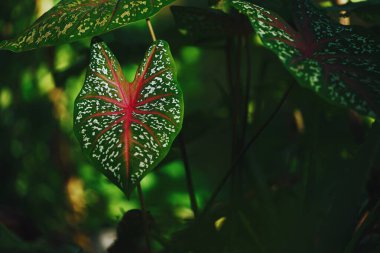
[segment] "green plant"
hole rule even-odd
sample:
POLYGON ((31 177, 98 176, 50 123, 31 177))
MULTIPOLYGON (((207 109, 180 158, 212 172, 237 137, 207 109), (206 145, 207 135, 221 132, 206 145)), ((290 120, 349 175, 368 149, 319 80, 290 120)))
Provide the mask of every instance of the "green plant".
POLYGON ((297 31, 275 14, 256 5, 241 1, 233 1, 233 5, 244 14, 248 16, 264 44, 278 55, 280 59, 299 82, 300 84, 313 90, 325 98, 339 105, 351 108, 363 114, 372 116, 379 115, 379 69, 380 45, 370 36, 356 32, 353 28, 340 25, 335 23, 327 17, 323 15, 308 1, 298 1, 295 8, 294 15, 295 24, 297 31))
POLYGON ((182 93, 177 82, 175 67, 168 44, 163 41, 157 41, 149 49, 132 82, 127 81, 117 60, 104 42, 93 40, 91 48, 91 60, 85 83, 75 103, 74 124, 74 129, 84 151, 111 181, 120 188, 129 196, 135 185, 161 161, 167 154, 175 137, 181 128, 183 116, 183 102, 182 93))
MULTIPOLYGON (((368 183, 369 176, 377 174, 380 137, 377 121, 380 111, 380 44, 371 32, 341 25, 326 15, 323 11, 353 13, 364 6, 379 6, 377 2, 327 7, 324 11, 308 0, 278 1, 209 1, 210 8, 172 6, 171 10, 178 28, 193 46, 187 49, 195 53, 184 56, 189 63, 198 50, 212 48, 224 54, 225 64, 221 63, 221 55, 213 55, 213 65, 199 61, 196 69, 206 69, 207 75, 215 76, 217 88, 202 83, 201 89, 207 90, 204 101, 186 100, 192 114, 187 114, 184 122, 184 98, 186 91, 177 70, 197 78, 185 64, 177 67, 168 43, 156 37, 150 18, 173 1, 125 0, 94 1, 90 0, 62 0, 17 37, 0 42, 0 49, 21 52, 51 46, 58 46, 91 37, 89 60, 83 60, 82 66, 73 66, 70 71, 87 68, 84 83, 72 106, 74 131, 84 153, 94 166, 124 193, 129 200, 136 188, 142 210, 127 210, 118 225, 118 238, 109 250, 113 252, 256 252, 377 252, 380 244, 378 228, 379 214, 378 179, 368 183), (158 225, 149 210, 156 207, 147 205, 140 182, 161 164, 175 164, 177 157, 182 159, 191 211, 185 224, 169 226, 172 233, 162 231, 158 227, 164 212, 158 213, 158 225), (152 41, 134 75, 132 68, 125 68, 124 48, 107 45, 98 35, 115 35, 116 42, 135 37, 120 37, 115 30, 145 19, 152 41), (210 139, 201 137, 207 144, 198 155, 197 171, 190 169, 194 157, 189 157, 188 144, 205 130, 212 132, 210 139), (193 173, 206 182, 203 192, 194 190, 193 173), (211 167, 203 177, 199 176, 200 170, 211 167), (230 188, 229 195, 222 191, 228 183, 230 188), (219 102, 207 107, 216 96, 219 102), (292 128, 284 124, 284 119, 291 121, 292 128), (279 87, 266 86, 277 82, 279 87), (315 94, 320 96, 332 105, 321 100, 315 94), (339 133, 331 133, 335 126, 339 133), (369 195, 364 193, 367 184, 369 195), (296 83, 309 90, 300 89, 296 83)), ((79 181, 68 180, 67 189, 74 185, 72 196, 76 213, 70 220, 81 219, 81 205, 77 203, 79 181)), ((9 244, 18 244, 19 239, 12 236, 7 229, 1 227, 0 242, 13 238, 4 248, 9 251, 9 244)), ((20 252, 28 252, 29 244, 19 245, 20 252)), ((159 196, 162 189, 153 187, 153 191, 159 196)), ((178 46, 173 46, 173 54, 178 54, 178 46)), ((61 77, 53 71, 55 81, 61 77)), ((58 95, 51 93, 53 102, 58 95)), ((51 61, 47 61, 49 68, 53 69, 51 61)))

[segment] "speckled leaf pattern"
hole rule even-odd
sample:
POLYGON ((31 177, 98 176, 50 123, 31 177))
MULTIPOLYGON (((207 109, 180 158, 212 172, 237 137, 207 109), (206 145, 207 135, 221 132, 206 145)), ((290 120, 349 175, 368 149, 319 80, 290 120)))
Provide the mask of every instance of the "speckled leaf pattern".
POLYGON ((132 82, 127 81, 117 60, 105 43, 94 39, 91 48, 91 60, 84 85, 75 102, 74 119, 74 130, 84 152, 105 175, 120 188, 129 195, 135 185, 161 161, 167 154, 174 139, 181 129, 183 117, 183 95, 177 82, 175 66, 168 44, 163 41, 157 41, 149 49, 132 82))
POLYGON ((82 38, 95 36, 115 29, 136 21, 148 18, 156 13, 162 8, 175 0, 63 0, 38 19, 28 28, 16 38, 6 41, 0 42, 0 49, 4 49, 18 52, 37 48, 71 42, 82 38))
POLYGON ((293 28, 274 12, 250 3, 234 0, 233 4, 236 9, 248 16, 254 28, 263 41, 264 45, 277 54, 281 60, 301 85, 313 90, 326 99, 336 104, 353 109, 362 114, 376 117, 380 117, 380 46, 375 40, 365 34, 360 34, 351 27, 335 23, 317 9, 307 0, 297 0, 295 5, 294 18, 297 29, 293 28))

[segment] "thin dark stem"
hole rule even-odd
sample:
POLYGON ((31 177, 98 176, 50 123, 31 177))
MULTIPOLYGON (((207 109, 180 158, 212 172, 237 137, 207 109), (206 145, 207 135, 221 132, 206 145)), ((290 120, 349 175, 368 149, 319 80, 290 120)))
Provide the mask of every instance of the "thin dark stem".
POLYGON ((231 163, 236 155, 235 149, 237 145, 237 123, 238 119, 237 110, 238 112, 237 105, 237 87, 236 78, 234 78, 233 64, 234 46, 234 40, 230 38, 226 41, 225 53, 226 63, 226 73, 229 87, 230 99, 230 105, 231 127, 231 163))
MULTIPOLYGON (((242 77, 242 71, 241 69, 243 57, 243 49, 244 37, 238 36, 235 42, 235 49, 233 53, 236 57, 235 62, 232 63, 233 70, 234 76, 234 84, 233 93, 234 97, 233 106, 234 113, 232 114, 236 117, 232 119, 233 125, 233 133, 232 137, 233 143, 231 155, 231 166, 244 145, 244 139, 242 133, 243 126, 244 122, 244 93, 242 77)), ((240 195, 239 193, 241 190, 242 170, 237 170, 232 174, 231 185, 231 195, 233 203, 237 203, 240 195)))
POLYGON ((195 193, 194 188, 191 171, 187 153, 186 145, 184 137, 182 131, 179 135, 179 140, 181 153, 184 165, 186 176, 187 187, 189 195, 191 206, 192 209, 195 217, 197 217, 198 211, 198 206, 195 193))
POLYGON ((235 71, 235 75, 234 79, 236 80, 234 90, 235 88, 235 99, 234 103, 235 105, 234 107, 236 111, 235 113, 236 115, 235 129, 236 141, 235 154, 233 155, 237 155, 239 149, 240 151, 240 149, 241 144, 241 136, 239 136, 241 120, 241 112, 242 104, 241 102, 243 98, 242 97, 242 83, 241 76, 242 54, 242 48, 243 38, 239 35, 236 42, 236 51, 235 53, 237 57, 234 66, 235 71))
POLYGON ((245 91, 244 106, 243 125, 242 136, 242 147, 244 144, 246 135, 246 131, 248 122, 248 117, 249 109, 248 111, 250 95, 251 90, 252 70, 251 48, 250 37, 248 36, 246 37, 245 38, 246 60, 246 84, 245 91))
POLYGON ((367 218, 362 225, 358 228, 350 242, 348 244, 344 251, 344 253, 352 253, 354 252, 358 242, 368 228, 372 225, 376 218, 377 217, 378 217, 380 209, 380 201, 378 201, 373 209, 373 210, 370 211, 368 216, 367 218))
POLYGON ((277 114, 288 97, 294 85, 293 83, 286 91, 278 104, 275 109, 269 117, 259 129, 256 134, 252 137, 245 147, 241 150, 239 154, 234 161, 232 165, 220 182, 211 196, 204 209, 202 213, 202 216, 210 209, 215 200, 219 193, 230 177, 236 169, 241 161, 241 160, 253 144, 272 121, 277 114))
MULTIPOLYGON (((233 56, 237 55, 240 52, 236 52, 236 41, 232 38, 228 38, 226 42, 225 52, 226 64, 226 71, 229 88, 230 100, 230 121, 231 133, 230 156, 230 160, 231 166, 237 154, 238 146, 238 87, 239 85, 237 77, 239 72, 235 70, 239 69, 233 67, 236 66, 236 60, 233 56)), ((233 174, 231 182, 231 199, 234 199, 235 178, 233 174)))
POLYGON ((149 253, 151 253, 152 252, 151 247, 151 243, 149 233, 149 229, 148 218, 146 209, 145 204, 145 202, 140 182, 137 185, 138 196, 142 212, 143 212, 143 220, 144 230, 146 241, 148 252, 149 253))

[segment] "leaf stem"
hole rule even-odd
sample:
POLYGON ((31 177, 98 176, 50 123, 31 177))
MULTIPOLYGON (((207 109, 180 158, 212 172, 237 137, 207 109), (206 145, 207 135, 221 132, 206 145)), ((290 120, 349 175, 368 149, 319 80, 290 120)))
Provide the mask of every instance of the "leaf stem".
MULTIPOLYGON (((230 119, 231 135, 230 148, 231 146, 230 153, 230 166, 232 166, 234 160, 237 154, 238 144, 237 132, 238 114, 237 116, 238 108, 237 103, 238 105, 237 91, 239 83, 236 82, 237 78, 235 74, 234 68, 235 64, 233 60, 235 45, 236 44, 233 38, 228 38, 226 42, 225 50, 226 66, 226 71, 229 88, 230 98, 230 119)), ((234 198, 235 180, 235 175, 232 175, 231 186, 231 200, 235 199, 234 198)))
POLYGON ((157 39, 157 37, 156 37, 154 29, 151 22, 150 18, 147 18, 146 21, 151 37, 154 43, 157 39))
POLYGON ((243 127, 242 134, 242 147, 244 144, 246 136, 246 132, 248 124, 249 102, 251 90, 252 77, 251 70, 253 69, 252 67, 251 50, 251 46, 249 38, 251 37, 247 36, 246 35, 244 42, 245 42, 246 58, 246 76, 244 104, 243 118, 243 122, 242 127, 243 127))
POLYGON ((379 200, 373 209, 369 214, 367 218, 364 223, 360 226, 349 243, 348 244, 344 251, 344 253, 353 253, 356 247, 358 242, 363 235, 366 230, 372 225, 376 218, 379 214, 380 208, 380 202, 379 200))
POLYGON ((148 218, 146 208, 145 206, 145 202, 141 185, 140 181, 137 185, 138 196, 140 204, 141 209, 143 213, 143 219, 144 231, 146 240, 147 248, 148 252, 150 253, 152 252, 151 247, 151 243, 149 233, 149 229, 148 218))
POLYGON ((253 245, 258 247, 260 253, 261 252, 265 252, 263 245, 260 241, 258 236, 255 231, 252 227, 247 217, 246 216, 242 211, 238 211, 238 215, 241 222, 243 226, 246 230, 249 236, 252 240, 253 245))
POLYGON ((235 55, 234 48, 235 50, 235 41, 231 38, 227 40, 226 45, 225 52, 226 56, 226 71, 228 83, 229 84, 230 102, 231 134, 231 163, 232 163, 237 154, 236 150, 237 146, 237 125, 238 117, 237 113, 238 109, 237 108, 238 100, 237 96, 238 82, 236 82, 237 76, 234 70, 233 66, 235 65, 233 56, 235 55))
POLYGON ((198 206, 195 193, 194 188, 191 171, 187 153, 186 145, 184 137, 182 131, 179 135, 179 141, 181 153, 184 165, 186 175, 186 179, 188 191, 190 199, 191 207, 193 211, 195 217, 197 217, 198 211, 198 206))
POLYGON ((255 135, 251 138, 247 144, 240 152, 232 164, 232 165, 220 182, 214 191, 209 200, 206 204, 201 216, 205 216, 204 215, 211 207, 216 198, 223 187, 233 173, 234 172, 241 161, 242 157, 246 154, 252 145, 272 121, 280 110, 282 106, 288 97, 294 85, 293 83, 286 91, 278 104, 273 112, 259 129, 255 135))

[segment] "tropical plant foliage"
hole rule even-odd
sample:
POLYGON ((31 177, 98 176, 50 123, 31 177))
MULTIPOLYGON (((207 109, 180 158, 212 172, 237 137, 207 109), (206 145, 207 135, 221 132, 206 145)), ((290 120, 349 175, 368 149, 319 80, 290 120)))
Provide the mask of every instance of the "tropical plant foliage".
POLYGON ((121 27, 136 21, 143 20, 155 14, 162 8, 175 0, 84 0, 63 0, 37 20, 21 34, 13 39, 6 41, 0 42, 0 49, 5 49, 18 52, 48 46, 71 42, 79 39, 102 34, 121 27))
POLYGON ((321 1, 287 0, 191 0, 175 1, 179 6, 168 7, 146 23, 146 19, 174 1, 112 0, 108 1, 58 0, 1 0, 0 5, 0 44, 4 50, 0 50, 0 171, 0 252, 41 253, 77 253, 81 252, 136 253, 232 253, 237 252, 282 253, 380 253, 380 128, 376 118, 379 114, 379 42, 380 0, 372 0, 336 5, 334 0, 321 1), (46 4, 55 6, 25 31, 25 27, 47 10, 46 4), (337 23, 344 19, 356 26, 342 26, 337 23), (29 51, 18 54, 9 51, 29 51), (69 43, 87 37, 77 43, 69 43))
POLYGON ((242 1, 232 1, 235 7, 249 17, 254 27, 266 46, 276 53, 289 70, 293 74, 300 84, 313 90, 328 100, 342 106, 351 108, 365 115, 380 116, 380 45, 371 37, 357 32, 351 27, 347 27, 335 23, 321 13, 307 0, 297 0, 294 9, 295 30, 273 11, 267 10, 257 5, 242 1))
POLYGON ((76 99, 74 117, 74 130, 85 152, 99 169, 113 182, 129 195, 136 184, 162 160, 168 152, 175 137, 181 129, 183 117, 183 96, 177 81, 175 66, 168 44, 163 41, 157 41, 149 48, 143 61, 136 73, 134 80, 130 84, 126 79, 118 61, 106 44, 94 39, 91 46, 91 59, 84 86, 76 99))

